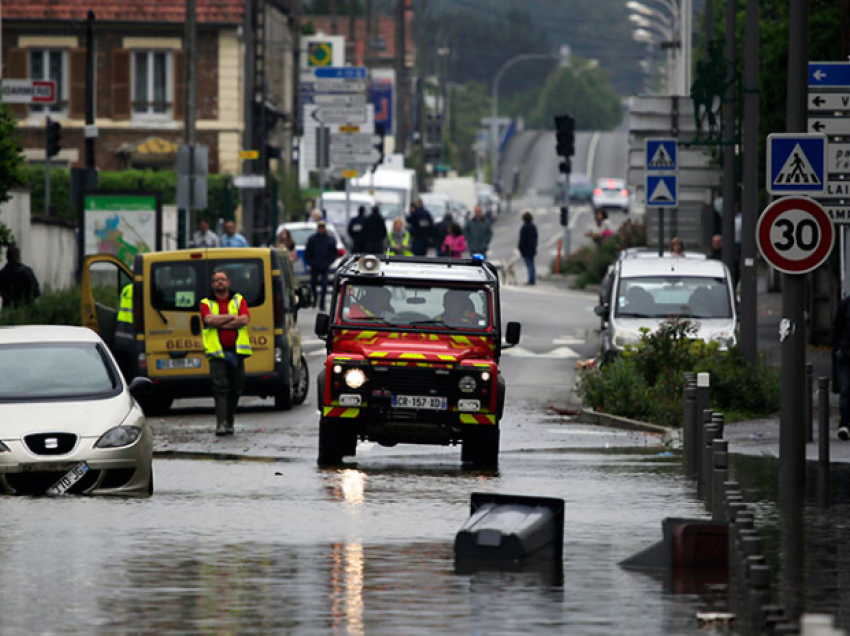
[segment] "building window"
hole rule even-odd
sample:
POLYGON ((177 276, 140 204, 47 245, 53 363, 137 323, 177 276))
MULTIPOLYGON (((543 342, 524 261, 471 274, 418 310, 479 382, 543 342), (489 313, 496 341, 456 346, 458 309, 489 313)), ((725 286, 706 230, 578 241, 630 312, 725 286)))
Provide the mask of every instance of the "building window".
POLYGON ((135 51, 133 55, 133 113, 137 116, 167 117, 171 115, 173 98, 172 91, 172 72, 171 54, 166 51, 135 51))
POLYGON ((51 106, 39 105, 30 105, 30 113, 41 113, 46 111, 52 113, 62 113, 66 110, 68 101, 67 64, 67 52, 62 50, 48 49, 35 49, 29 51, 30 73, 30 78, 37 80, 52 80, 56 82, 56 90, 57 102, 51 106))

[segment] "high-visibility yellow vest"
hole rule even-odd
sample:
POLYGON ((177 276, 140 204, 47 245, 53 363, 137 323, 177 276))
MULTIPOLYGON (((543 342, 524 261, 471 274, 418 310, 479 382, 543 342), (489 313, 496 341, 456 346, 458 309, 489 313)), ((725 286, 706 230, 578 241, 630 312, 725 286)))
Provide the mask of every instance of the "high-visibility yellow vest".
POLYGON ((117 318, 118 322, 133 323, 133 286, 132 283, 127 285, 122 289, 117 318))
MULTIPOLYGON (((400 249, 396 248, 391 242, 386 254, 390 256, 394 255, 407 256, 412 256, 412 251, 410 248, 410 244, 411 236, 409 232, 405 232, 405 233, 400 249)), ((392 242, 392 235, 390 234, 388 238, 392 242)))
MULTIPOLYGON (((217 358, 224 358, 224 351, 219 336, 219 329, 216 327, 209 327, 205 325, 203 332, 203 337, 205 353, 208 357, 217 358)), ((236 353, 247 357, 253 354, 247 326, 238 329, 236 344, 236 353)), ((228 314, 238 315, 242 299, 241 294, 234 294, 229 301, 228 310, 228 314)), ((201 303, 209 308, 210 313, 214 315, 219 315, 219 305, 218 301, 214 301, 204 298, 201 303)))
POLYGON ((134 344, 135 338, 135 334, 133 318, 133 285, 132 283, 125 286, 122 290, 119 304, 115 331, 116 345, 123 351, 130 351, 134 344))

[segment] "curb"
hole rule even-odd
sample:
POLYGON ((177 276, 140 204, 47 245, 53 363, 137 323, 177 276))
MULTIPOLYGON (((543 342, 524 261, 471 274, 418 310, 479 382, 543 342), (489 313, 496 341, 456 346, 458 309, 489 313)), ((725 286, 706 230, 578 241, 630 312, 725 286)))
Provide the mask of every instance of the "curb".
POLYGON ((604 413, 582 409, 575 421, 601 426, 661 435, 664 444, 681 445, 681 429, 668 427, 604 413))

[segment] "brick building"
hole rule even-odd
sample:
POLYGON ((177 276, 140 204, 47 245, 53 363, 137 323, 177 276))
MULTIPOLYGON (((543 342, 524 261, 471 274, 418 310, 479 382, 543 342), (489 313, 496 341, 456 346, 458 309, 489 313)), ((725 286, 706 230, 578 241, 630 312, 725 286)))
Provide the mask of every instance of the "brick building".
MULTIPOLYGON (((52 161, 69 166, 84 165, 86 73, 86 18, 89 8, 95 13, 96 87, 96 167, 101 170, 147 167, 175 169, 177 147, 184 142, 185 60, 183 41, 185 0, 90 0, 83 4, 69 0, 31 0, 4 4, 2 28, 3 78, 55 79, 59 101, 53 106, 15 106, 20 122, 27 161, 44 161, 45 115, 62 123, 62 151, 52 161)), ((241 173, 239 153, 246 145, 245 127, 246 97, 246 51, 257 79, 257 70, 264 74, 267 145, 280 149, 281 157, 291 157, 292 137, 297 110, 295 100, 298 0, 197 0, 196 141, 209 147, 210 172, 241 173), (245 2, 260 16, 265 37, 264 46, 244 42, 243 33, 257 33, 256 19, 248 26, 245 21, 245 2)))

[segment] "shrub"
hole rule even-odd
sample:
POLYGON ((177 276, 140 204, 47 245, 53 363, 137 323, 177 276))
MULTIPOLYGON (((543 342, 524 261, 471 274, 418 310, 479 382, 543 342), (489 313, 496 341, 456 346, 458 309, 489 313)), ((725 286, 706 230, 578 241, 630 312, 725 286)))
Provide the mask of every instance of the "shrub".
POLYGON ((0 312, 0 326, 27 325, 81 325, 81 291, 79 287, 55 291, 48 289, 34 302, 28 305, 16 308, 4 307, 0 312))
POLYGON ((604 276, 610 265, 614 263, 620 251, 632 247, 646 246, 646 231, 645 225, 628 218, 618 229, 616 234, 598 245, 594 244, 585 246, 570 254, 562 263, 560 273, 575 275, 574 285, 579 288, 601 283, 604 276))
POLYGON ((779 406, 780 378, 778 370, 769 365, 766 357, 762 356, 756 365, 749 365, 738 347, 722 352, 717 344, 694 339, 696 329, 687 319, 675 318, 663 323, 655 333, 645 332, 636 346, 628 348, 614 362, 582 371, 578 379, 577 391, 588 407, 616 415, 649 421, 668 426, 681 426, 684 372, 708 372, 711 376, 711 407, 725 413, 729 421, 765 415, 775 412, 779 406))

